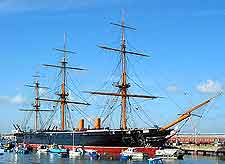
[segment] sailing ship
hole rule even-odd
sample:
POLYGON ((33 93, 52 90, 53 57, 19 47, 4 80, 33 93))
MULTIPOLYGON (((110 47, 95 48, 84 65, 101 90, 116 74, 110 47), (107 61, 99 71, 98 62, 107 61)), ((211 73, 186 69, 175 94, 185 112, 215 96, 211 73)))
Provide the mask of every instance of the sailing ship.
POLYGON ((127 102, 128 98, 156 99, 161 97, 149 95, 129 94, 127 89, 132 86, 127 81, 127 59, 128 55, 134 55, 138 57, 149 57, 146 55, 141 53, 129 51, 126 48, 125 29, 129 29, 133 30, 134 28, 125 25, 123 18, 121 24, 113 23, 112 24, 121 28, 122 34, 121 45, 120 49, 103 46, 98 46, 103 49, 116 52, 120 54, 121 60, 121 69, 122 67, 121 81, 115 85, 119 91, 115 93, 111 92, 88 91, 89 94, 96 95, 117 97, 121 99, 121 127, 115 129, 107 128, 101 126, 101 118, 96 118, 95 127, 91 128, 84 128, 84 119, 79 120, 79 128, 67 129, 65 123, 66 118, 65 113, 66 104, 82 105, 86 106, 91 105, 87 102, 69 101, 68 98, 69 95, 66 86, 67 69, 78 70, 83 70, 85 69, 72 67, 68 66, 67 53, 74 53, 66 48, 66 40, 63 49, 55 49, 58 51, 63 53, 64 55, 60 65, 45 64, 44 66, 60 69, 62 77, 61 84, 61 92, 56 94, 60 97, 56 99, 41 98, 38 94, 39 84, 38 81, 35 86, 37 95, 35 99, 36 103, 34 111, 37 113, 41 111, 40 108, 39 101, 45 101, 60 104, 61 120, 61 128, 56 128, 38 129, 37 116, 36 114, 35 131, 23 131, 16 125, 17 131, 14 135, 18 143, 25 142, 34 145, 44 145, 42 144, 50 145, 55 144, 67 146, 70 148, 74 146, 91 146, 95 148, 101 147, 106 149, 116 147, 136 147, 143 148, 162 147, 171 135, 171 132, 174 131, 173 126, 190 117, 193 111, 207 104, 216 97, 213 97, 189 109, 174 121, 162 127, 144 128, 128 128, 127 123, 127 102))

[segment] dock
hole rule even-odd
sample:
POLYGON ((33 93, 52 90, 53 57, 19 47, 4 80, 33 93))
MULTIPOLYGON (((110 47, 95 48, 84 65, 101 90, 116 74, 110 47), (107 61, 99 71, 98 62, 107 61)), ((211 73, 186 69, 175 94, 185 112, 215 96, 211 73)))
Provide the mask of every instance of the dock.
POLYGON ((185 151, 185 154, 191 155, 195 155, 212 156, 225 156, 225 148, 224 146, 208 145, 210 144, 202 145, 188 144, 184 144, 178 147, 185 151))

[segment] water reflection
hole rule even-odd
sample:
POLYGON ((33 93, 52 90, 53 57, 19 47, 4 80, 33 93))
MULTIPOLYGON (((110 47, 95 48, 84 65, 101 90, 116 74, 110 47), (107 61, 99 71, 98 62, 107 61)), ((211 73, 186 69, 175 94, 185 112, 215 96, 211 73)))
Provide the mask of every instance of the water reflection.
MULTIPOLYGON (((143 161, 129 161, 109 160, 91 160, 80 158, 82 159, 72 158, 62 158, 56 155, 57 154, 48 153, 50 154, 44 153, 36 153, 28 154, 22 155, 24 154, 8 153, 8 152, 1 156, 0 157, 0 163, 5 163, 18 164, 16 163, 23 164, 28 164, 32 163, 39 164, 45 163, 43 164, 96 164, 94 163, 101 164, 147 164, 148 162, 147 160, 143 161)), ((165 164, 225 164, 225 157, 216 157, 196 156, 185 156, 184 160, 167 160, 166 159, 165 164)))

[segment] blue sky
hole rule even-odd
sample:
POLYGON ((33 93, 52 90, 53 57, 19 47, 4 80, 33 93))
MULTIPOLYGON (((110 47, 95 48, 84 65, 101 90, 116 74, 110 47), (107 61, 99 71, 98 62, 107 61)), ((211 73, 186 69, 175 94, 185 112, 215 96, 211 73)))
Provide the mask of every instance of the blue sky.
MULTIPOLYGON (((129 59, 144 84, 146 90, 152 94, 164 96, 164 99, 146 102, 142 104, 146 111, 157 124, 164 125, 176 118, 178 113, 193 105, 198 103, 222 90, 225 83, 224 63, 225 59, 225 2, 221 0, 196 0, 182 1, 176 0, 166 1, 160 0, 156 1, 150 0, 143 1, 113 0, 115 1, 91 0, 84 1, 74 0, 59 1, 3 0, 0 4, 0 44, 1 83, 0 88, 0 114, 2 115, 0 127, 0 131, 11 131, 13 122, 18 122, 25 116, 18 109, 29 105, 32 95, 29 89, 25 88, 23 84, 32 83, 32 75, 38 71, 45 77, 40 81, 47 86, 48 69, 44 69, 40 64, 47 63, 53 64, 58 62, 61 56, 53 51, 52 47, 63 47, 63 33, 68 32, 68 47, 78 53, 70 57, 70 64, 87 68, 87 72, 75 73, 71 74, 73 78, 78 80, 80 90, 92 90, 99 89, 105 81, 119 59, 118 55, 100 50, 96 45, 101 43, 115 47, 120 47, 120 31, 108 23, 113 22, 120 22, 122 10, 127 24, 136 27, 138 31, 125 31, 128 42, 127 47, 131 50, 137 50, 149 54, 150 58, 145 59, 131 56, 129 59)), ((224 103, 224 95, 206 108, 207 112, 201 120, 193 119, 199 132, 225 132, 223 125, 225 116, 224 103)), ((184 127, 184 132, 192 131, 191 122, 184 127)), ((94 113, 99 109, 89 107, 90 113, 94 113)), ((134 77, 132 68, 128 72, 134 77)), ((136 125, 142 127, 140 119, 136 125)), ((99 102, 101 98, 94 98, 99 102)), ((135 91, 144 92, 135 88, 135 91)))

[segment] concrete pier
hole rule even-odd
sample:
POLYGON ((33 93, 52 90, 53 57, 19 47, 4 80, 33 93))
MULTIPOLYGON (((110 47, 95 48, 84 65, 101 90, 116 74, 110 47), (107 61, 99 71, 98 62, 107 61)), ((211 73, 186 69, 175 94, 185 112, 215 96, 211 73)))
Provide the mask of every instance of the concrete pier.
POLYGON ((202 145, 188 144, 184 144, 178 147, 185 151, 185 154, 197 155, 210 156, 225 156, 225 147, 223 146, 207 145, 202 145))

